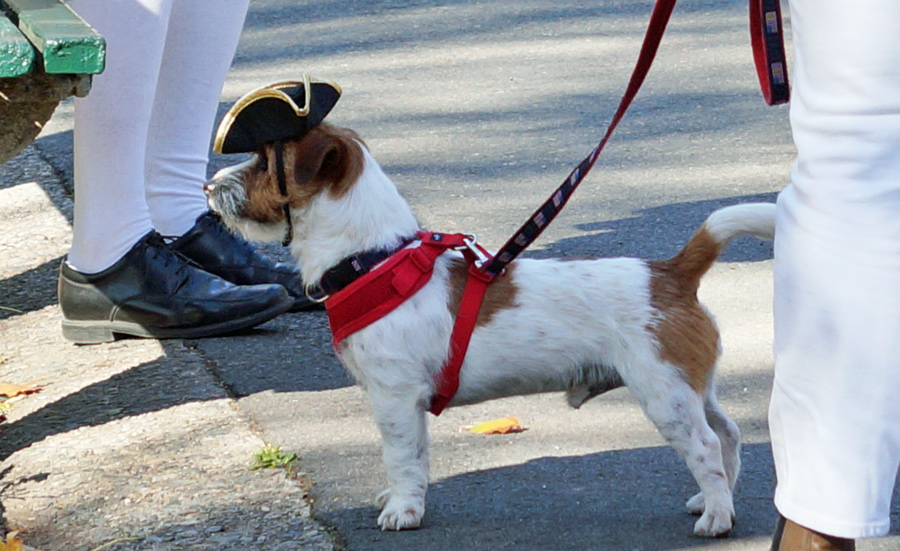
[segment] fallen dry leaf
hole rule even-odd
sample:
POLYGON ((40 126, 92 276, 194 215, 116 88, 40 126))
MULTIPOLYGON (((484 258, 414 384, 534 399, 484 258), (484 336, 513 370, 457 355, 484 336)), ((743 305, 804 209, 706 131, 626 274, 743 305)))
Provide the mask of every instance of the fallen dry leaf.
POLYGON ((476 434, 504 434, 522 432, 526 430, 515 416, 499 419, 484 422, 470 426, 462 427, 462 430, 468 430, 476 434))
POLYGON ((0 539, 0 551, 40 551, 40 550, 24 545, 24 543, 16 537, 18 532, 14 531, 7 534, 7 538, 5 543, 0 539))
POLYGON ((8 534, 6 542, 0 541, 0 551, 23 551, 24 547, 23 543, 15 537, 15 532, 8 534))
MULTIPOLYGON (((42 387, 38 383, 38 381, 32 381, 23 385, 17 385, 5 383, 0 383, 0 396, 5 396, 11 398, 21 395, 35 393, 40 391, 42 387)), ((0 551, 5 551, 1 547, 0 551)))

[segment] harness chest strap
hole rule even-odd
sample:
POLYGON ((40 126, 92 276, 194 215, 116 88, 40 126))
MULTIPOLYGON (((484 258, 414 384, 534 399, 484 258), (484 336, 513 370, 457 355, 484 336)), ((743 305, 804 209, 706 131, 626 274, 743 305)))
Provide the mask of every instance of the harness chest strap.
POLYGON ((469 265, 468 276, 451 336, 449 356, 441 371, 438 388, 432 400, 429 412, 437 416, 443 411, 456 394, 459 386, 459 377, 469 344, 487 288, 492 281, 494 277, 477 268, 475 264, 470 260, 469 265))
POLYGON ((494 278, 478 269, 481 262, 489 258, 488 253, 474 242, 471 236, 460 234, 446 234, 419 232, 421 243, 418 247, 402 249, 382 264, 327 299, 325 303, 335 348, 347 337, 390 313, 418 291, 430 280, 436 259, 447 250, 454 249, 461 251, 469 264, 468 277, 451 338, 449 357, 439 376, 438 387, 429 411, 436 415, 440 414, 456 393, 459 383, 459 374, 487 287, 494 278))

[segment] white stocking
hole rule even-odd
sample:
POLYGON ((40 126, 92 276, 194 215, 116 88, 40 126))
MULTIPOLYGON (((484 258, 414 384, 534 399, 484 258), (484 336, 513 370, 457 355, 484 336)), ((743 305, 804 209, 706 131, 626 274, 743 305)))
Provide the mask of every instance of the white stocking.
POLYGON ((211 132, 224 79, 231 62, 246 12, 248 0, 73 0, 70 5, 107 40, 107 65, 103 73, 94 77, 92 89, 86 98, 75 100, 74 154, 75 205, 73 241, 67 262, 83 273, 96 273, 113 264, 153 227, 165 235, 180 235, 192 226, 197 216, 207 209, 201 186, 205 178, 211 132))

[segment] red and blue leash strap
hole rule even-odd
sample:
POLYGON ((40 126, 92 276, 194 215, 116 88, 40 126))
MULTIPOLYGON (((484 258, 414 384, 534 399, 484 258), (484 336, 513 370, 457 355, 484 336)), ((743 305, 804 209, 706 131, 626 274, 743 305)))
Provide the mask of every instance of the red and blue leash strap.
POLYGON ((755 63, 763 95, 767 104, 771 106, 788 102, 790 97, 783 32, 782 14, 779 0, 750 0, 750 27, 755 63))

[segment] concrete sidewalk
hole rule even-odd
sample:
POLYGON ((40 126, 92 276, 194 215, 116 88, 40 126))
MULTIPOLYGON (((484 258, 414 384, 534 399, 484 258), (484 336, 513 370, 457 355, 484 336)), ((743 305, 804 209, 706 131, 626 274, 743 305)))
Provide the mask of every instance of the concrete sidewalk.
POLYGON ((56 293, 57 268, 69 245, 72 201, 53 170, 32 146, 0 168, 0 382, 21 384, 37 379, 43 390, 6 403, 12 407, 0 431, 0 536, 16 530, 25 545, 45 551, 132 550, 331 550, 335 545, 327 531, 310 518, 307 491, 309 482, 301 472, 288 476, 283 469, 250 470, 251 459, 266 444, 210 372, 214 366, 188 341, 123 340, 103 345, 76 346, 62 339, 56 293))

